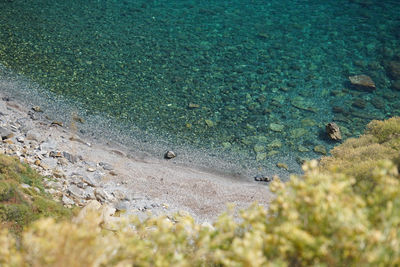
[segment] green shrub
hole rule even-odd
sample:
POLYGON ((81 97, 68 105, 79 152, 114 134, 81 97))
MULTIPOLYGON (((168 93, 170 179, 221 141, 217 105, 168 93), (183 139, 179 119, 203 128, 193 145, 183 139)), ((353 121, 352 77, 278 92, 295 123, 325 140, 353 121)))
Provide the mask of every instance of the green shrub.
POLYGON ((0 201, 5 201, 11 198, 14 194, 14 187, 9 183, 4 181, 0 181, 0 201))
POLYGON ((3 226, 11 229, 14 233, 18 233, 22 231, 23 227, 36 220, 42 217, 50 216, 56 218, 70 218, 73 212, 69 209, 65 208, 60 204, 52 200, 51 196, 45 193, 42 183, 42 177, 27 165, 20 163, 19 159, 0 154, 0 218, 3 226), (22 188, 21 185, 23 183, 31 186, 31 188, 22 188), (33 187, 39 188, 38 192, 33 187))
POLYGON ((365 134, 358 138, 350 138, 340 145, 331 150, 332 157, 322 157, 320 165, 321 171, 335 172, 344 173, 355 178, 356 180, 355 186, 357 193, 368 194, 372 186, 375 186, 375 182, 372 178, 372 172, 378 165, 380 160, 386 159, 396 161, 400 154, 400 117, 396 117, 383 121, 372 121, 368 126, 365 134))

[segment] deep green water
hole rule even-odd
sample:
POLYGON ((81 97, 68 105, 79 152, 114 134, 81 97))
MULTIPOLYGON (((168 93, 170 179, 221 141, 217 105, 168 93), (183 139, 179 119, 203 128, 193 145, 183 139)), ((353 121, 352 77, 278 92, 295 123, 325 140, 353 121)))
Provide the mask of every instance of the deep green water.
POLYGON ((166 1, 108 1, 104 0, 32 1, 0 1, 0 62, 10 69, 40 84, 43 89, 82 105, 88 114, 98 114, 124 126, 123 134, 143 140, 143 133, 155 133, 155 138, 165 141, 166 146, 159 149, 187 147, 205 150, 219 157, 240 159, 243 167, 269 168, 279 162, 288 163, 291 171, 298 171, 296 159, 322 156, 313 149, 321 145, 327 150, 337 143, 327 140, 325 133, 325 124, 332 121, 339 125, 345 138, 358 136, 370 120, 400 115, 400 91, 393 86, 397 78, 390 74, 388 63, 400 61, 400 3, 396 1, 360 0, 308 0, 166 1), (349 85, 348 75, 368 74, 375 82, 377 89, 373 91, 357 90, 349 85))

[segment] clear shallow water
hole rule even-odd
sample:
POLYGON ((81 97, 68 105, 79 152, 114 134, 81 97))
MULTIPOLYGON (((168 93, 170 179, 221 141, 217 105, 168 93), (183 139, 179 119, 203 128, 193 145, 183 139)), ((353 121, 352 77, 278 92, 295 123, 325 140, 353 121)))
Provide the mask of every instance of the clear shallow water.
POLYGON ((383 119, 400 114, 400 91, 391 86, 396 79, 388 73, 388 61, 400 61, 400 4, 396 1, 359 0, 319 1, 283 0, 275 1, 79 1, 22 1, 0 2, 0 63, 38 83, 43 89, 81 105, 87 116, 100 116, 121 126, 120 134, 146 143, 154 139, 162 140, 163 149, 172 147, 188 155, 187 148, 200 151, 228 160, 240 161, 243 167, 276 172, 275 163, 282 162, 288 164, 292 172, 300 171, 296 159, 317 157, 322 154, 314 151, 315 146, 323 146, 327 151, 335 144, 327 139, 324 133, 326 123, 334 121, 341 127, 344 137, 357 136, 371 119, 383 119), (376 82, 377 89, 372 92, 356 90, 348 85, 348 75, 367 74, 376 82))

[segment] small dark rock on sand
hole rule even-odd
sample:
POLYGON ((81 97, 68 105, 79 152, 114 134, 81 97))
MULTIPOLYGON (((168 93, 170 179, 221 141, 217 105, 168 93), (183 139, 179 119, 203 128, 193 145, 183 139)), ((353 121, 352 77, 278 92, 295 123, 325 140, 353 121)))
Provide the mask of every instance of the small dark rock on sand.
POLYGON ((254 178, 255 181, 262 182, 271 182, 273 179, 273 177, 271 177, 264 175, 256 175, 254 178))
POLYGON ((168 151, 164 154, 164 158, 167 159, 171 159, 176 157, 176 153, 173 151, 170 150, 168 151))
POLYGON ((33 111, 38 112, 43 112, 41 108, 39 107, 41 106, 33 106, 32 109, 33 111))
POLYGON ((54 126, 52 125, 56 125, 62 127, 63 127, 63 122, 59 121, 52 121, 51 125, 54 126))

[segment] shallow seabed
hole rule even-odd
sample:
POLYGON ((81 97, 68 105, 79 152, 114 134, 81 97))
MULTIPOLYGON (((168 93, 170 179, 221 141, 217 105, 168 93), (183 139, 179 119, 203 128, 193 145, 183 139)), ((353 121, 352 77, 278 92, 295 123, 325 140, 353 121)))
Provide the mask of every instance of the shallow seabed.
MULTIPOLYGON (((326 123, 333 121, 339 125, 345 138, 359 135, 370 120, 400 115, 400 90, 394 85, 396 78, 388 67, 388 62, 400 62, 400 6, 398 1, 352 0, 322 1, 318 0, 226 1, 93 1, 53 1, 30 1, 17 0, 0 2, 0 64, 38 84, 43 92, 79 104, 85 116, 95 118, 92 122, 99 136, 108 130, 99 128, 98 117, 119 125, 118 136, 112 135, 115 141, 131 138, 133 143, 160 143, 160 150, 174 148, 193 164, 217 165, 214 160, 201 160, 199 156, 222 159, 233 163, 236 169, 251 169, 253 173, 266 171, 284 173, 299 172, 299 164, 303 159, 321 156, 335 144, 327 139, 324 133, 326 123), (349 85, 348 75, 368 74, 376 83, 377 89, 373 91, 356 90, 349 85), (288 170, 276 168, 277 163, 287 163, 288 170)), ((81 131, 90 132, 90 127, 81 131)))

